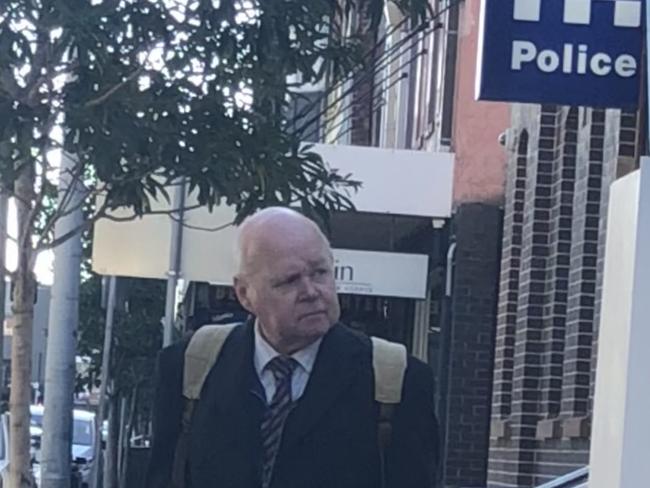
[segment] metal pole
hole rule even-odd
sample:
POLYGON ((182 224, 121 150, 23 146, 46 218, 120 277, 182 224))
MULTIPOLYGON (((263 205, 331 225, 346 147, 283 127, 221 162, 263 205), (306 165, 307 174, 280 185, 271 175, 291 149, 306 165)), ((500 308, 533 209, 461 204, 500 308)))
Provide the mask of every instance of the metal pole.
POLYGON ((172 206, 172 233, 171 238, 169 267, 167 283, 165 308, 164 325, 163 346, 167 346, 171 344, 173 340, 173 333, 176 305, 176 289, 181 270, 181 260, 185 198, 185 179, 183 178, 177 182, 174 191, 172 206))
POLYGON ((113 327, 114 319, 114 313, 116 298, 116 276, 111 276, 109 282, 109 289, 107 309, 101 373, 102 380, 100 388, 98 413, 96 418, 94 454, 92 468, 92 488, 98 488, 100 474, 99 465, 99 461, 101 453, 101 429, 105 410, 107 386, 109 381, 109 374, 113 327))
POLYGON ((8 199, 6 192, 0 190, 0 403, 5 391, 4 384, 4 326, 6 311, 6 274, 5 276, 6 260, 7 223, 8 199))
MULTIPOLYGON (((110 401, 106 403, 106 413, 108 420, 107 438, 104 450, 103 465, 103 483, 98 484, 104 488, 112 488, 119 487, 117 473, 117 431, 119 428, 119 421, 117 407, 118 403, 118 399, 114 397, 110 401)), ((111 381, 111 385, 114 385, 114 381, 111 381)), ((101 472, 98 476, 102 476, 101 472)))
POLYGON ((441 465, 444 472, 447 468, 447 457, 448 453, 447 446, 448 431, 447 426, 449 414, 448 397, 449 399, 450 369, 450 363, 452 355, 453 323, 453 292, 455 265, 455 257, 457 244, 453 241, 448 248, 446 267, 445 296, 442 305, 442 319, 440 340, 439 385, 438 414, 440 429, 440 437, 442 441, 442 461, 441 465))
MULTIPOLYGON (((44 412, 41 466, 42 488, 67 488, 70 482, 71 464, 72 417, 76 368, 75 360, 77 343, 76 339, 79 319, 79 294, 82 252, 81 232, 61 244, 55 249, 54 276, 48 324, 45 376, 45 407, 44 412)), ((55 236, 63 236, 80 227, 84 220, 83 212, 81 206, 85 196, 85 191, 74 176, 78 167, 78 160, 64 152, 61 165, 58 195, 59 205, 65 214, 58 219, 55 225, 55 236)))

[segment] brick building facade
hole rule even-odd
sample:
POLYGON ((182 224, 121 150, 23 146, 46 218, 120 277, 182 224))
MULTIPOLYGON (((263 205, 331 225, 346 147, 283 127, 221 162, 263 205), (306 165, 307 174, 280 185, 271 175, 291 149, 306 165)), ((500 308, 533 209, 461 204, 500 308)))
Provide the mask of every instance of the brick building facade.
POLYGON ((442 331, 447 357, 434 366, 448 372, 441 386, 441 393, 444 404, 440 409, 440 420, 444 430, 443 487, 485 487, 488 447, 494 335, 497 297, 502 213, 497 206, 477 203, 460 205, 453 218, 453 237, 455 245, 454 278, 451 290, 451 311, 448 322, 442 331))
POLYGON ((504 222, 504 229, 496 339, 488 479, 489 488, 532 487, 587 464, 596 353, 598 314, 602 277, 608 189, 612 181, 636 167, 639 150, 639 122, 635 113, 552 106, 517 105, 513 107, 504 222))

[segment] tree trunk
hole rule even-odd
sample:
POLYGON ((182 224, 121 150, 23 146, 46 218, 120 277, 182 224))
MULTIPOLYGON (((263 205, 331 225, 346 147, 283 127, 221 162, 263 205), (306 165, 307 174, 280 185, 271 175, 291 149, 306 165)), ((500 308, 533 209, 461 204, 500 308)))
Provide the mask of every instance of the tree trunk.
POLYGON ((18 221, 18 265, 15 275, 14 302, 13 311, 15 322, 12 334, 11 363, 10 426, 10 443, 9 488, 32 488, 34 484, 30 462, 30 421, 32 340, 34 301, 37 283, 32 269, 33 263, 33 251, 31 237, 30 213, 32 209, 34 196, 34 166, 30 163, 25 163, 15 183, 15 191, 18 221))
MULTIPOLYGON (((76 367, 76 342, 79 313, 79 293, 82 252, 81 233, 58 245, 55 251, 54 272, 54 284, 52 288, 48 329, 45 377, 45 401, 41 463, 41 488, 66 488, 70 487, 72 425, 71 414, 73 407, 74 386, 76 367)), ((64 207, 64 212, 79 206, 84 197, 84 193, 72 176, 78 162, 64 153, 63 157, 59 187, 59 205, 64 207), (69 190, 71 184, 76 186, 69 190)), ((78 228, 83 222, 83 210, 79 208, 59 218, 55 225, 55 237, 60 237, 78 228)))

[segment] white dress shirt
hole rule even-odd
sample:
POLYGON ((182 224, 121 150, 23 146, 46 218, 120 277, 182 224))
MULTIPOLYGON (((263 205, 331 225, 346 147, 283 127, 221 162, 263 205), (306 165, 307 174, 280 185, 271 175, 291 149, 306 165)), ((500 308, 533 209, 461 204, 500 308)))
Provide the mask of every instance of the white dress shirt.
MULTIPOLYGON (((258 324, 255 324, 255 338, 254 365, 258 376, 265 391, 267 403, 270 403, 276 390, 275 379, 270 369, 266 367, 271 360, 280 355, 265 339, 260 332, 258 324)), ((294 370, 292 376, 292 400, 296 401, 303 395, 315 362, 322 339, 322 337, 309 346, 291 355, 298 365, 294 370)))

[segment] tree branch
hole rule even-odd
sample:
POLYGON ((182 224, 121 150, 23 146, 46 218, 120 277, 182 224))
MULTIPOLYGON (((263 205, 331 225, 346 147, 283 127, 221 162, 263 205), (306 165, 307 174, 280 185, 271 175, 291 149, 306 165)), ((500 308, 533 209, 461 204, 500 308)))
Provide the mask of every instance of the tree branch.
MULTIPOLYGON (((135 214, 125 217, 118 217, 108 214, 108 207, 105 202, 100 209, 96 211, 94 215, 88 219, 82 224, 73 229, 67 233, 54 239, 50 242, 46 244, 41 243, 36 249, 37 252, 53 249, 74 236, 78 233, 89 229, 94 223, 103 218, 116 222, 127 222, 132 221, 139 217, 143 217, 151 215, 170 215, 175 212, 179 212, 181 208, 147 212, 141 215, 135 214)), ((200 203, 182 209, 188 211, 203 207, 200 203)))
MULTIPOLYGON (((19 255, 26 246, 28 241, 32 238, 31 233, 31 226, 30 222, 32 217, 33 205, 31 198, 24 198, 18 196, 17 193, 13 195, 19 202, 19 204, 25 207, 21 213, 19 209, 18 222, 19 228, 18 249, 19 255), (20 219, 22 213, 24 218, 20 219)), ((32 185, 30 192, 32 197, 34 192, 33 188, 35 180, 34 174, 34 167, 29 163, 25 163, 21 169, 21 171, 28 171, 31 173, 26 177, 32 185)), ((23 178, 20 175, 18 179, 23 178)))
MULTIPOLYGON (((234 220, 226 224, 224 224, 214 227, 209 227, 199 226, 188 224, 179 218, 172 214, 170 214, 170 218, 174 221, 180 223, 184 227, 188 229, 209 232, 217 232, 225 229, 234 225, 235 221, 234 220)), ((188 211, 187 207, 184 211, 188 211)))
POLYGON ((90 100, 84 104, 84 108, 90 108, 99 105, 104 102, 114 94, 126 85, 135 79, 141 74, 145 71, 144 65, 136 70, 123 81, 115 85, 97 98, 90 100))
POLYGON ((6 265, 2 265, 1 267, 0 265, 0 273, 3 273, 4 276, 7 277, 13 278, 15 271, 12 271, 7 268, 6 265))
MULTIPOLYGON (((43 207, 45 196, 44 188, 47 183, 47 170, 49 165, 47 159, 48 150, 52 147, 50 134, 56 123, 58 113, 51 109, 54 96, 54 91, 53 82, 50 76, 48 76, 49 71, 47 68, 44 74, 47 78, 48 100, 48 104, 50 108, 50 112, 45 125, 43 136, 43 143, 40 156, 42 163, 41 173, 40 177, 42 182, 41 185, 41 191, 28 217, 27 223, 32 229, 36 220, 43 207)), ((49 45, 47 49, 49 56, 49 45)), ((49 62, 48 57, 45 62, 49 62)), ((49 230, 44 232, 45 235, 49 230)))
POLYGON ((188 207, 164 210, 146 212, 141 215, 135 214, 125 217, 118 217, 107 214, 103 215, 99 218, 105 218, 112 221, 117 222, 127 222, 132 221, 138 218, 153 215, 166 215, 170 216, 174 213, 179 213, 181 210, 186 211, 196 210, 195 209, 201 208, 205 205, 200 204, 196 204, 188 207))
POLYGON ((7 92, 9 96, 13 99, 19 99, 20 88, 10 70, 8 69, 2 69, 0 72, 0 86, 3 90, 7 92))
POLYGON ((54 239, 47 244, 42 244, 36 248, 36 252, 40 252, 53 249, 65 242, 79 233, 84 231, 90 228, 94 222, 92 219, 86 221, 82 224, 73 229, 65 234, 54 239))
POLYGON ((79 171, 74 172, 67 170, 70 174, 71 178, 66 187, 64 193, 59 200, 56 208, 53 214, 48 220, 36 245, 37 250, 42 245, 48 234, 52 229, 58 220, 66 216, 83 207, 85 203, 85 198, 80 198, 80 202, 70 208, 67 208, 75 190, 80 190, 79 185, 81 182, 81 176, 83 172, 83 164, 79 164, 74 167, 79 171))

